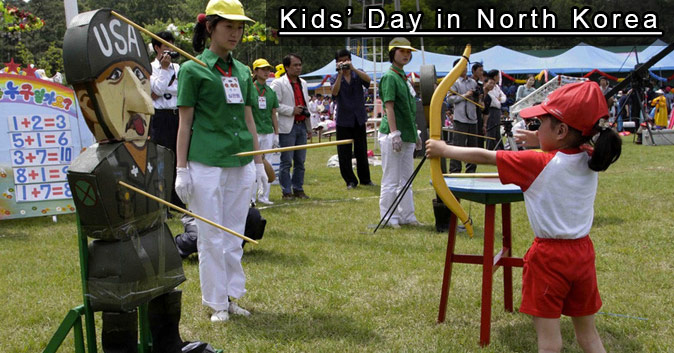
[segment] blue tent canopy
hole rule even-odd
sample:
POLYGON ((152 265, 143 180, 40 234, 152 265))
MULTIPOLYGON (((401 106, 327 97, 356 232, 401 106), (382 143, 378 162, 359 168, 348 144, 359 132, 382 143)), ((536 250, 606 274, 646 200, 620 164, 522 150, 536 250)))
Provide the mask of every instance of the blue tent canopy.
MULTIPOLYGON (((586 73, 596 69, 606 72, 621 73, 626 73, 632 70, 637 62, 635 56, 628 53, 615 53, 596 47, 581 43, 557 56, 542 58, 526 54, 498 45, 471 55, 471 62, 481 62, 487 70, 497 69, 508 74, 515 74, 536 73, 546 69, 556 74, 573 73, 586 73)), ((459 56, 435 53, 426 51, 424 55, 425 63, 435 65, 438 76, 444 76, 452 69, 453 63, 459 56)), ((352 61, 354 66, 377 78, 391 66, 389 62, 375 63, 352 54, 352 61)), ((639 62, 644 62, 664 48, 668 44, 659 40, 639 53, 639 62)), ((304 77, 323 77, 336 74, 334 59, 322 68, 313 72, 302 75, 304 77)), ((405 71, 419 73, 422 63, 422 52, 413 52, 413 58, 405 67, 405 71)), ((654 66, 651 70, 674 70, 674 53, 671 53, 654 66)))
POLYGON ((504 47, 498 45, 488 49, 472 54, 470 58, 472 62, 481 62, 487 70, 496 69, 511 74, 539 73, 545 66, 545 59, 523 53, 504 47))

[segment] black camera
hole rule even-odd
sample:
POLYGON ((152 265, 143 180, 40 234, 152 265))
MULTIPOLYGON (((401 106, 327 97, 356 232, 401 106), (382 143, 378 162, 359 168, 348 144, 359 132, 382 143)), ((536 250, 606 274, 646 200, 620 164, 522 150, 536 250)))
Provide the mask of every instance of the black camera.
POLYGON ((303 115, 308 118, 309 116, 310 118, 311 114, 307 108, 307 107, 302 106, 301 109, 300 115, 303 115))
POLYGON ((340 63, 338 64, 337 65, 337 70, 339 71, 344 69, 348 69, 350 68, 350 64, 346 63, 340 63))
POLYGON ((164 50, 164 54, 168 54, 172 59, 177 59, 180 55, 179 53, 174 51, 170 51, 166 50, 165 52, 164 50))

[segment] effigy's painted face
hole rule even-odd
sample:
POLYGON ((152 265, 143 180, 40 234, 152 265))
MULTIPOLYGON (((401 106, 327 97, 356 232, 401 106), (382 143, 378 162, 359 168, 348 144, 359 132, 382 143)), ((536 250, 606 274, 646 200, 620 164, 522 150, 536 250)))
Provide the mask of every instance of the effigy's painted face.
POLYGON ((97 140, 103 140, 107 138, 100 124, 101 119, 112 135, 119 140, 131 141, 140 148, 147 140, 150 118, 154 111, 150 94, 150 73, 143 67, 132 61, 122 61, 112 65, 102 72, 93 84, 95 97, 99 107, 98 116, 97 115, 93 103, 85 89, 77 89, 77 93, 84 114, 92 126, 97 140))
POLYGON ((150 80, 151 67, 145 46, 139 31, 112 15, 111 10, 103 9, 80 14, 72 20, 64 38, 64 64, 68 81, 72 82, 85 118, 97 141, 128 141, 139 147, 144 146, 147 140, 150 118, 154 111, 151 97, 150 80))

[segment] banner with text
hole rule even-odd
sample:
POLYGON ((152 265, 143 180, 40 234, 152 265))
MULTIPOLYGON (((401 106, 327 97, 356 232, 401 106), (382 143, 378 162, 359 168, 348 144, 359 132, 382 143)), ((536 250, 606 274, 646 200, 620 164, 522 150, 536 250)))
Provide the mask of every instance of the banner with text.
POLYGON ((82 150, 93 143, 94 139, 86 124, 77 104, 73 90, 62 85, 29 76, 0 73, 0 156, 0 220, 70 213, 75 211, 72 195, 66 179, 67 168, 82 150))

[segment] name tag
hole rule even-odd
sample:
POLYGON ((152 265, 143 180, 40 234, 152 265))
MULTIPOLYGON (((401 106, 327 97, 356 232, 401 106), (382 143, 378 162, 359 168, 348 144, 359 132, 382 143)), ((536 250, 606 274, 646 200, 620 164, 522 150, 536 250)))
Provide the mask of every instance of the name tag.
POLYGON ((258 98, 258 108, 262 110, 266 109, 266 97, 262 96, 261 96, 259 97, 258 98))
POLYGON ((243 104, 244 102, 240 86, 237 77, 230 77, 222 76, 222 83, 224 88, 227 104, 243 104))
POLYGON ((407 85, 409 89, 410 93, 412 97, 416 97, 416 92, 412 84, 409 80, 406 80, 407 85))

